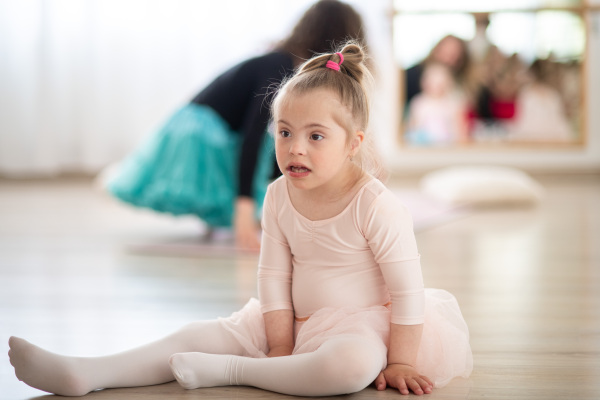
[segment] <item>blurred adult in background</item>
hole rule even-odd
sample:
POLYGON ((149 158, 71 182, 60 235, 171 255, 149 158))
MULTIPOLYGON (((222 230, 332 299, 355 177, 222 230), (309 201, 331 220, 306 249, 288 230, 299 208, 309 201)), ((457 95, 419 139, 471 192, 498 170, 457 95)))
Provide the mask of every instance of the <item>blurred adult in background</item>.
POLYGON ((497 46, 491 46, 484 60, 473 69, 470 75, 469 92, 472 100, 471 121, 471 136, 474 141, 503 141, 507 139, 509 125, 513 122, 516 111, 516 97, 525 82, 525 74, 527 67, 517 54, 506 56, 497 46))
POLYGON ((414 96, 421 92, 421 80, 424 69, 428 63, 433 62, 444 64, 450 69, 454 78, 458 85, 462 85, 466 77, 469 66, 469 55, 466 41, 452 35, 447 35, 440 40, 432 49, 429 54, 425 59, 413 66, 407 69, 405 73, 405 105, 407 108, 414 96))
POLYGON ((490 24, 489 13, 481 12, 483 13, 474 13, 473 16, 475 24, 475 32, 474 36, 467 44, 471 62, 476 63, 483 62, 487 55, 489 50, 492 45, 487 36, 487 30, 490 24))
MULTIPOLYGON (((488 71, 488 78, 486 82, 486 86, 489 90, 490 94, 487 105, 491 113, 492 119, 503 121, 511 120, 515 114, 515 103, 516 97, 525 80, 526 65, 520 59, 516 53, 508 57, 500 55, 499 57, 500 61, 487 63, 488 71)), ((499 50, 493 49, 500 54, 499 50)))
MULTIPOLYGON (((292 73, 295 68, 314 54, 331 51, 334 44, 353 38, 364 44, 364 29, 361 17, 350 5, 334 0, 321 0, 308 9, 287 37, 266 54, 244 61, 223 73, 174 114, 159 130, 122 162, 108 180, 107 189, 116 197, 130 204, 176 215, 193 214, 205 221, 209 229, 233 226, 237 247, 255 250, 259 248, 259 217, 267 185, 279 172, 275 166, 272 139, 267 133, 270 116, 269 108, 274 85, 292 73)), ((217 55, 207 55, 208 62, 217 55)))

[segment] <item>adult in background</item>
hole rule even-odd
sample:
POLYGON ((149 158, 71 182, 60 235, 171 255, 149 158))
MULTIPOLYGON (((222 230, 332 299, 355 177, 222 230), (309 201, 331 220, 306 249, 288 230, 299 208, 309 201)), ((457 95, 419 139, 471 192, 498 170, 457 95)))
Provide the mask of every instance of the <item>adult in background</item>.
POLYGON ((176 215, 195 214, 209 225, 209 232, 218 227, 234 227, 236 246, 243 249, 256 250, 260 247, 258 218, 268 183, 279 174, 274 162, 273 140, 267 133, 270 115, 269 109, 274 85, 278 84, 298 66, 315 54, 330 51, 333 45, 352 38, 364 44, 364 30, 361 17, 350 5, 334 0, 321 0, 309 8, 297 23, 288 37, 283 40, 270 52, 242 62, 223 73, 174 114, 158 131, 122 162, 107 182, 107 189, 116 197, 130 204, 176 215))
POLYGON ((451 35, 447 35, 440 40, 432 49, 426 58, 420 62, 406 70, 405 75, 405 105, 408 106, 413 97, 422 91, 421 85, 422 75, 427 64, 431 62, 439 63, 447 66, 451 70, 455 80, 458 84, 462 84, 466 77, 467 71, 469 64, 469 56, 467 43, 458 37, 451 35))

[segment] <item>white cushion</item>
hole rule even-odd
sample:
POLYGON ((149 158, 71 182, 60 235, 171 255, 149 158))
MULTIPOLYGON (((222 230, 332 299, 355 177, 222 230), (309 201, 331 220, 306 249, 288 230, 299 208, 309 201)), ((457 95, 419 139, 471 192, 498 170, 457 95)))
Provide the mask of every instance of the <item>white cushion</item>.
POLYGON ((484 205, 489 206, 523 204, 530 204, 540 201, 543 195, 543 188, 527 174, 517 169, 507 167, 491 166, 462 166, 458 167, 450 167, 434 171, 424 176, 420 182, 421 190, 427 194, 443 201, 454 204, 484 205))

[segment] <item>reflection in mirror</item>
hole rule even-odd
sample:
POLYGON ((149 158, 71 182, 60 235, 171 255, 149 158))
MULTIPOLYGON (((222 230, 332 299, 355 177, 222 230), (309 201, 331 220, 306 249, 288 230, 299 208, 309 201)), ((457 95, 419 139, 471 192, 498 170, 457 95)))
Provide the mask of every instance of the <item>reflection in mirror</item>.
POLYGON ((585 50, 585 24, 580 14, 572 10, 525 10, 508 12, 448 13, 398 13, 394 20, 394 42, 396 59, 404 73, 402 138, 405 145, 412 146, 441 146, 488 143, 517 144, 582 144, 582 66, 585 50))
POLYGON ((512 10, 526 10, 546 8, 556 8, 560 7, 567 8, 569 7, 574 8, 583 6, 586 0, 454 0, 451 2, 444 0, 420 0, 418 3, 413 0, 394 0, 394 6, 396 10, 407 11, 438 11, 441 9, 449 11, 462 11, 466 10, 477 11, 481 11, 485 10, 489 12, 493 11, 512 10))

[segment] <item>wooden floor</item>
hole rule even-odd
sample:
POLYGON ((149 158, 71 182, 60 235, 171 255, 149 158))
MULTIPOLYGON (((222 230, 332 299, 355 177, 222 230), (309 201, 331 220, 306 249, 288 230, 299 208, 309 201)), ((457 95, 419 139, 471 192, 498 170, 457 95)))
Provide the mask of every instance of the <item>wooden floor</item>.
MULTIPOLYGON (((53 351, 65 354, 98 355, 119 351, 161 337, 189 321, 229 315, 256 293, 256 255, 237 255, 224 251, 177 252, 178 244, 190 245, 199 240, 200 224, 193 219, 175 219, 125 207, 93 189, 88 179, 28 182, 0 180, 0 399, 32 399, 45 394, 16 380, 6 354, 8 337, 15 334, 53 351)), ((547 189, 547 198, 538 207, 478 210, 462 218, 417 232, 426 285, 446 289, 456 294, 470 328, 476 367, 470 379, 457 379, 426 397, 432 399, 600 399, 600 177, 587 175, 538 178, 547 189)), ((87 396, 92 399, 173 399, 279 398, 286 397, 252 388, 221 388, 186 391, 174 383, 152 387, 98 391, 87 396)), ((381 393, 370 388, 349 397, 356 399, 376 399, 399 398, 391 389, 381 393)), ((397 181, 397 185, 410 187, 414 182, 397 181)))

